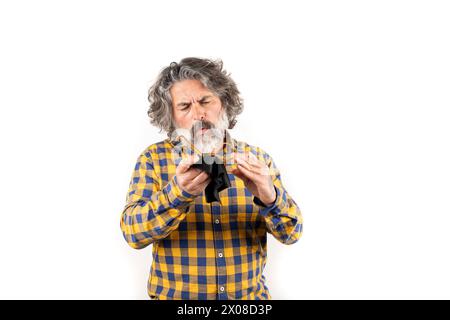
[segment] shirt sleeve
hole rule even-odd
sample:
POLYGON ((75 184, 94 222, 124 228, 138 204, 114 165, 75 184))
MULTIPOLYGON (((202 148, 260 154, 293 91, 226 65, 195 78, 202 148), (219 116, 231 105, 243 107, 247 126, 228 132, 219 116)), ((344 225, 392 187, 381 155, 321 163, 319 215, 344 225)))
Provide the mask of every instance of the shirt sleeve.
POLYGON ((298 241, 302 235, 303 231, 303 219, 301 211, 297 204, 290 196, 283 186, 280 173, 273 160, 269 155, 263 152, 263 156, 264 160, 268 166, 273 182, 276 193, 276 198, 273 204, 267 207, 257 196, 253 197, 253 202, 258 205, 260 209, 260 213, 265 219, 267 231, 273 235, 277 240, 284 244, 292 244, 298 241))
POLYGON ((165 186, 161 187, 152 160, 144 153, 138 157, 131 179, 126 199, 126 204, 121 216, 120 225, 124 238, 131 247, 137 249, 141 249, 149 245, 155 241, 166 237, 179 226, 179 224, 185 217, 189 208, 189 204, 194 200, 196 196, 182 190, 178 184, 177 177, 174 175, 170 181, 165 186))

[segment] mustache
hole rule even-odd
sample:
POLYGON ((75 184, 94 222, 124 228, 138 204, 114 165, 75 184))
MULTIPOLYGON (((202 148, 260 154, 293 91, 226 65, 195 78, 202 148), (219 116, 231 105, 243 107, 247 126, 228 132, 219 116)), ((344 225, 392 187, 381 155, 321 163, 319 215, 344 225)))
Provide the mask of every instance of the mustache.
POLYGON ((215 127, 215 125, 211 122, 207 120, 199 120, 195 122, 194 123, 190 131, 192 136, 196 136, 195 135, 199 129, 214 129, 215 127))

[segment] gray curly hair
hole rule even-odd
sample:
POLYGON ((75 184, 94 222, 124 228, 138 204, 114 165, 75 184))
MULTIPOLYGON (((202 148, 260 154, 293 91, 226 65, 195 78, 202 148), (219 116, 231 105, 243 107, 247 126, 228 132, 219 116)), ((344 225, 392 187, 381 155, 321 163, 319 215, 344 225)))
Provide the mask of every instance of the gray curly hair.
POLYGON ((243 111, 243 100, 235 83, 228 72, 223 69, 223 63, 221 59, 214 60, 191 57, 187 57, 178 62, 173 62, 168 66, 162 69, 154 84, 149 88, 148 95, 148 100, 150 103, 147 113, 150 119, 150 123, 165 131, 169 137, 175 129, 172 113, 172 99, 170 93, 170 89, 175 82, 183 80, 190 80, 194 79, 198 80, 206 87, 219 97, 229 120, 229 129, 233 128, 237 121, 235 117, 243 111))

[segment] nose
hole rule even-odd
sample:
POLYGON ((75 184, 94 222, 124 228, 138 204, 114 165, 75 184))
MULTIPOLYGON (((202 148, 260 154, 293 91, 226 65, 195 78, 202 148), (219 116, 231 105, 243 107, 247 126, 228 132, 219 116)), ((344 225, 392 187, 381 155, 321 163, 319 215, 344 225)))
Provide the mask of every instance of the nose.
POLYGON ((194 116, 194 120, 205 120, 206 118, 206 113, 204 109, 198 102, 194 102, 196 103, 193 103, 194 116))

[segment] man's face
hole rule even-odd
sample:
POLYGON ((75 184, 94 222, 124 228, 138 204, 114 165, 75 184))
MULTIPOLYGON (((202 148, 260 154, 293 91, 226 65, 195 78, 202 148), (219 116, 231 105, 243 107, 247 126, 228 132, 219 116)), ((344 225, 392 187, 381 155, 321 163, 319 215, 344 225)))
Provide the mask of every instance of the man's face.
POLYGON ((224 111, 219 97, 218 97, 206 87, 199 80, 184 80, 175 83, 170 90, 172 101, 173 118, 175 122, 176 129, 182 129, 189 130, 190 134, 187 138, 194 143, 197 149, 206 153, 217 149, 222 146, 224 131, 228 126, 228 120, 224 111))

